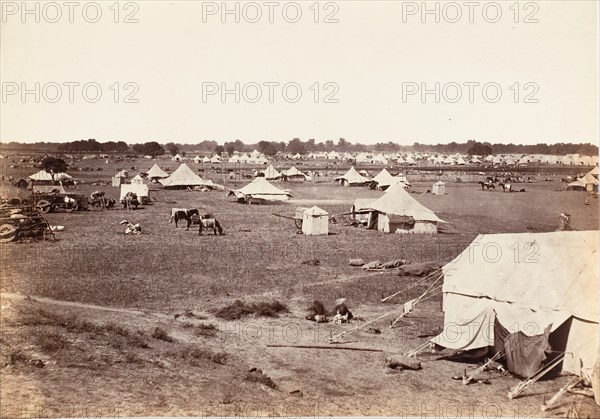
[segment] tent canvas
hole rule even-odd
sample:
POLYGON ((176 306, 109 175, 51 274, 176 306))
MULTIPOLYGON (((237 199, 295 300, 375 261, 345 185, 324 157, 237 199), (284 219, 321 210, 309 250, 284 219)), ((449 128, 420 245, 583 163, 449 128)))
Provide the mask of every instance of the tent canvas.
POLYGON ((73 178, 71 176, 63 172, 54 174, 54 179, 52 178, 52 174, 44 170, 40 170, 40 171, 36 173, 29 176, 28 178, 37 182, 50 182, 54 180, 57 181, 64 180, 73 178))
POLYGON ((196 174, 183 162, 168 178, 158 181, 166 188, 180 188, 187 187, 202 186, 206 184, 206 183, 201 177, 196 174))
POLYGON ((302 215, 302 230, 303 234, 308 235, 328 235, 328 213, 322 209, 316 206, 314 206, 305 210, 302 215))
POLYGON ((445 183, 441 181, 437 181, 439 182, 434 183, 432 187, 432 194, 439 195, 444 195, 445 193, 445 183))
POLYGON ((169 174, 164 171, 156 164, 154 164, 146 173, 148 178, 151 179, 160 179, 169 177, 169 174))
POLYGON ((276 170, 273 166, 274 165, 270 165, 261 173, 263 174, 265 179, 270 180, 280 179, 282 177, 282 173, 276 170))
POLYGON ((255 199, 263 201, 283 201, 288 200, 291 195, 289 192, 276 187, 270 183, 263 177, 257 177, 247 185, 240 189, 230 191, 230 195, 234 195, 239 200, 244 200, 249 203, 250 199, 255 199))
POLYGON ((402 184, 396 184, 389 187, 383 196, 371 203, 368 208, 370 214, 368 226, 384 232, 411 233, 437 233, 437 222, 445 222, 436 216, 434 212, 422 205, 405 190, 402 184), (413 222, 407 221, 407 217, 413 218, 413 222))
POLYGON ((497 321, 511 333, 522 332, 528 336, 541 335, 549 325, 551 333, 550 338, 554 351, 565 351, 566 355, 562 365, 562 370, 576 374, 588 374, 596 361, 598 353, 598 280, 599 272, 598 251, 599 231, 569 231, 563 232, 479 235, 469 247, 443 268, 444 276, 443 291, 444 331, 431 341, 439 345, 456 350, 469 350, 494 346, 497 338, 493 323, 497 321))
POLYGON ((148 185, 142 184, 122 184, 120 191, 120 196, 119 200, 123 200, 125 196, 128 192, 132 192, 137 195, 140 202, 145 201, 144 198, 149 198, 149 190, 148 185))
POLYGON ((131 180, 131 184, 144 184, 144 180, 141 176, 140 173, 133 178, 131 180))
POLYGON ((363 176, 357 172, 353 165, 345 174, 334 179, 335 182, 342 186, 361 186, 371 181, 371 180, 363 176))

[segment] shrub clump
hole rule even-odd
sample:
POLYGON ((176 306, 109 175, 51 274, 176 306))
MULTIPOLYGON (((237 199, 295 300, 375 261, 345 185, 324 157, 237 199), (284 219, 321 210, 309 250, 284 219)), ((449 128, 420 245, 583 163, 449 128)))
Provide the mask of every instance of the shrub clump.
POLYGON ((159 327, 156 327, 152 335, 152 337, 156 339, 161 340, 168 342, 173 342, 173 338, 163 329, 159 327))
POLYGON ((252 368, 246 375, 245 380, 251 382, 256 382, 264 385, 273 389, 277 389, 277 385, 272 379, 262 372, 262 370, 256 368, 252 368))
POLYGON ((288 306, 276 300, 269 302, 252 303, 248 304, 240 300, 236 300, 235 302, 218 310, 215 314, 218 317, 227 320, 236 320, 251 315, 266 317, 278 317, 280 313, 285 313, 289 312, 288 306))

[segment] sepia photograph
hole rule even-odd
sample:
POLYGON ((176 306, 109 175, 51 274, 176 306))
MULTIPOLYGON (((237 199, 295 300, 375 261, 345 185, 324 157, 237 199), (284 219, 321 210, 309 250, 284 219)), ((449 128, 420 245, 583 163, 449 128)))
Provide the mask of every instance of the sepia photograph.
POLYGON ((191 0, 0 0, 0 419, 70 418, 325 418, 336 417, 600 419, 599 10, 598 0, 381 0, 213 1, 191 0))

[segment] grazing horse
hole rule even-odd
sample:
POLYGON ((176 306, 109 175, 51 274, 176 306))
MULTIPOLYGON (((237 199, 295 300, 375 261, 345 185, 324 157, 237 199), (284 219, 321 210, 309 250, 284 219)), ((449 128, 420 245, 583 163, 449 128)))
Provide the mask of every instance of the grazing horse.
POLYGON ((502 182, 498 184, 503 188, 503 192, 512 192, 512 189, 511 184, 507 183, 502 183, 502 182))
POLYGON ((477 182, 481 185, 483 191, 484 188, 488 190, 493 189, 495 190, 495 186, 493 182, 489 181, 481 181, 477 182))
POLYGON ((188 231, 192 223, 192 218, 194 215, 199 216, 199 210, 197 209, 173 208, 171 211, 171 215, 169 219, 169 222, 175 221, 176 229, 178 226, 178 222, 185 220, 187 223, 186 231, 187 229, 188 231))
POLYGON ((223 230, 221 226, 217 220, 210 214, 201 215, 199 225, 198 235, 201 236, 204 229, 208 230, 209 229, 213 229, 214 235, 224 235, 223 230))

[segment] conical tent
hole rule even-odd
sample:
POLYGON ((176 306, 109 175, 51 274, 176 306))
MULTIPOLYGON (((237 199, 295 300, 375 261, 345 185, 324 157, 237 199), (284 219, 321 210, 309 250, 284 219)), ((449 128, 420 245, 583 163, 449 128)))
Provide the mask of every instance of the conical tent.
POLYGON ((413 198, 404 188, 402 184, 395 184, 390 186, 384 195, 370 204, 369 209, 371 213, 369 220, 368 226, 384 232, 411 233, 437 233, 437 222, 445 222, 437 217, 434 212, 425 207, 413 198))
POLYGON ((148 178, 151 179, 160 179, 169 177, 169 174, 164 171, 156 164, 154 164, 146 173, 148 178))
POLYGON ((371 180, 359 174, 353 166, 343 175, 335 178, 334 181, 343 186, 360 186, 365 184, 371 180))
MULTIPOLYGON (((588 375, 597 359, 599 339, 598 283, 599 271, 598 253, 599 231, 562 231, 560 232, 479 235, 469 247, 443 268, 444 278, 443 291, 444 331, 431 342, 456 350, 469 350, 493 346, 495 351, 505 349, 506 333, 497 333, 500 325, 514 335, 520 332, 527 336, 540 336, 549 327, 551 349, 555 354, 566 352, 561 369, 579 375, 588 375)), ((536 360, 524 358, 525 364, 536 360)))
POLYGON ((144 184, 144 181, 140 174, 137 175, 131 179, 131 184, 144 184))
POLYGON ((273 167, 273 165, 269 165, 264 171, 262 171, 263 174, 265 179, 270 180, 278 179, 282 177, 282 174, 273 167))
POLYGON ((263 177, 257 177, 252 182, 240 189, 230 191, 230 195, 235 195, 238 200, 244 200, 249 202, 251 198, 263 201, 283 201, 288 200, 291 195, 290 193, 274 186, 263 177))
POLYGON ((52 175, 44 170, 40 170, 39 172, 32 174, 34 175, 29 176, 29 179, 34 180, 38 182, 51 182, 52 180, 52 175))
POLYGON ((207 184, 201 177, 196 174, 183 162, 168 178, 158 181, 166 188, 178 188, 200 186, 207 184))
POLYGON ((402 182, 401 178, 392 176, 385 168, 371 180, 377 183, 377 188, 383 190, 394 184, 402 182))

